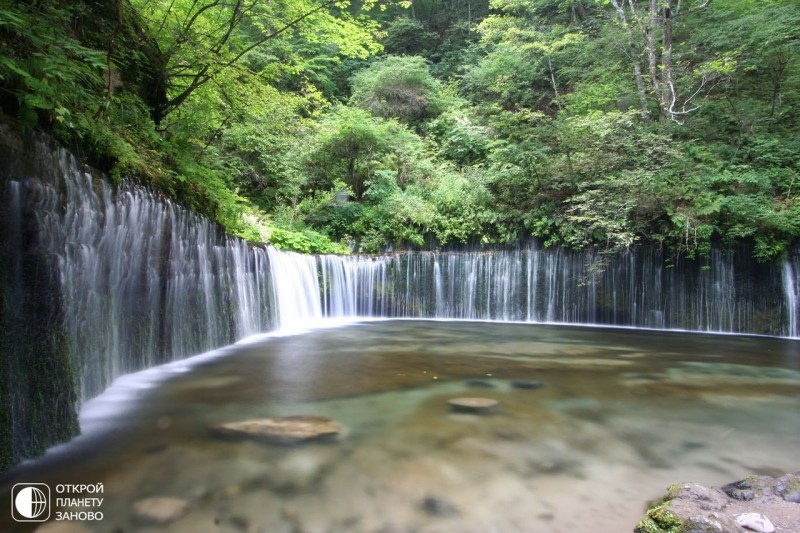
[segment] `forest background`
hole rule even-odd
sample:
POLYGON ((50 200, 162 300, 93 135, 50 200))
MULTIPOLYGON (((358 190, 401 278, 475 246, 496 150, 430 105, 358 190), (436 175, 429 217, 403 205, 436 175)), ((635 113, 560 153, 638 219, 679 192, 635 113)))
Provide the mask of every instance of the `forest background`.
POLYGON ((609 253, 644 242, 664 247, 674 255, 704 257, 712 246, 730 247, 744 241, 758 260, 778 259, 800 235, 800 54, 800 10, 795 0, 285 0, 0 0, 0 107, 24 129, 44 129, 116 180, 134 179, 219 222, 228 231, 248 240, 304 252, 382 252, 388 249, 510 245, 535 237, 545 245, 595 246, 609 253))

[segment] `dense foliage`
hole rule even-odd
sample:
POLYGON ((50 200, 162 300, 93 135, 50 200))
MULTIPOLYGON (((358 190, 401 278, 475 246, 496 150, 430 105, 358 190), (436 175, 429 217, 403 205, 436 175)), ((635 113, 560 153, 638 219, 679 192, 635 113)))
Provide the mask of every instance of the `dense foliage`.
POLYGON ((800 123, 800 14, 794 0, 661 0, 415 0, 411 2, 289 0, 117 0, 73 2, 0 0, 0 104, 26 127, 45 126, 117 176, 138 175, 246 238, 302 251, 378 251, 391 247, 513 243, 530 236, 574 247, 596 245, 611 251, 640 242, 657 242, 677 254, 702 255, 715 243, 752 242, 757 259, 778 258, 800 234, 800 123))

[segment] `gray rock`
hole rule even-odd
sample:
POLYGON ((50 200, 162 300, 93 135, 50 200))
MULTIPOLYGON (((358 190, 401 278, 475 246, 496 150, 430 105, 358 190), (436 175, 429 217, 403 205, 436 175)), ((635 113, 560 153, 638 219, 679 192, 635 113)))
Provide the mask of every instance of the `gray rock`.
POLYGON ((771 533, 775 532, 775 527, 767 517, 757 513, 744 513, 742 514, 736 515, 735 519, 737 524, 745 528, 761 533, 771 533))
POLYGON ((684 520, 682 533, 739 533, 743 530, 736 523, 734 518, 722 512, 717 512, 702 516, 694 516, 684 520))
POLYGON ((792 492, 784 495, 784 500, 791 503, 800 503, 800 491, 795 491, 797 492, 792 492))
POLYGON ((800 500, 800 485, 796 474, 788 474, 777 479, 769 476, 752 476, 720 488, 715 487, 709 488, 693 483, 671 486, 666 496, 665 502, 647 511, 645 519, 637 525, 636 531, 640 533, 669 530, 678 522, 682 533, 741 533, 746 530, 767 533, 778 531, 800 531, 796 526, 800 521, 800 508, 795 509, 793 504, 787 498, 800 500), (778 526, 773 523, 761 512, 769 514, 778 526))
POLYGON ((710 488, 694 483, 687 483, 671 490, 668 495, 669 498, 692 501, 696 503, 701 510, 710 511, 720 511, 728 504, 728 498, 721 490, 714 488, 710 488))
POLYGON ((136 521, 148 525, 163 525, 173 521, 184 515, 187 510, 189 505, 188 501, 180 498, 168 497, 152 497, 137 501, 133 507, 133 514, 136 521))
POLYGON ((734 499, 742 501, 750 501, 754 499, 756 495, 755 491, 753 490, 749 480, 743 480, 723 486, 722 489, 727 495, 734 499))
POLYGON ((684 524, 682 530, 683 533, 726 533, 732 529, 728 528, 724 528, 719 519, 713 516, 708 517, 696 517, 688 519, 684 524))
MULTIPOLYGON (((779 498, 792 484, 793 476, 788 475, 778 479, 768 476, 752 476, 740 481, 724 486, 723 489, 729 496, 737 500, 744 501, 768 501, 777 497, 779 498)), ((796 487, 800 488, 800 483, 797 483, 796 487)))
POLYGON ((735 489, 728 493, 731 498, 742 501, 752 501, 755 497, 755 491, 748 489, 735 489))
POLYGON ((775 494, 784 497, 784 500, 794 503, 800 503, 797 501, 800 496, 800 476, 793 474, 787 474, 775 480, 774 489, 775 494))

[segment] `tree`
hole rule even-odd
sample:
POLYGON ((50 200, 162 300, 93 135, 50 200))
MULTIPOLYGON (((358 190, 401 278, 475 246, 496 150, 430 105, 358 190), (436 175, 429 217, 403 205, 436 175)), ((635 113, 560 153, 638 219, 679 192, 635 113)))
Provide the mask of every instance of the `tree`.
MULTIPOLYGON (((248 70, 257 74, 264 72, 268 65, 261 61, 248 62, 269 43, 293 37, 302 38, 309 42, 328 42, 334 44, 342 56, 364 58, 378 50, 379 45, 372 39, 375 23, 352 14, 348 9, 350 2, 346 0, 306 0, 284 1, 249 0, 174 0, 167 2, 152 0, 132 0, 148 24, 148 28, 159 43, 165 78, 166 91, 153 111, 154 120, 158 123, 166 116, 178 108, 199 89, 224 76, 238 76, 248 70)), ((378 0, 365 0, 361 5, 368 10, 378 0)), ((280 55, 272 55, 272 62, 278 62, 280 55)))
POLYGON ((428 52, 434 48, 439 36, 433 32, 426 31, 425 27, 420 21, 409 18, 401 17, 392 21, 388 26, 386 30, 386 36, 383 38, 382 43, 386 52, 391 55, 418 55, 428 52))
POLYGON ((370 68, 357 73, 353 78, 351 104, 370 111, 373 115, 385 118, 395 118, 406 124, 418 125, 426 119, 434 117, 442 111, 442 89, 440 83, 432 77, 424 59, 418 56, 389 56, 373 64, 370 68))
POLYGON ((417 135, 393 119, 387 120, 372 116, 364 110, 342 105, 321 122, 315 135, 310 136, 307 143, 300 152, 298 167, 307 177, 308 189, 313 192, 327 189, 337 180, 347 184, 357 199, 361 199, 372 184, 376 175, 390 176, 394 187, 403 187, 425 172, 420 170, 420 165, 426 159, 422 141, 417 135))
POLYGON ((717 73, 712 70, 700 73, 700 79, 691 88, 681 91, 678 87, 675 65, 673 61, 674 27, 675 19, 704 10, 710 6, 712 0, 703 0, 686 9, 681 0, 648 0, 640 4, 635 0, 600 0, 604 4, 611 3, 616 11, 619 22, 624 29, 627 37, 627 52, 632 62, 640 100, 645 116, 649 115, 644 88, 645 84, 642 72, 642 61, 646 60, 652 92, 657 100, 662 116, 679 123, 683 121, 685 116, 699 109, 696 99, 707 92, 709 88, 718 78, 717 73), (634 29, 638 29, 638 37, 634 33, 634 29))

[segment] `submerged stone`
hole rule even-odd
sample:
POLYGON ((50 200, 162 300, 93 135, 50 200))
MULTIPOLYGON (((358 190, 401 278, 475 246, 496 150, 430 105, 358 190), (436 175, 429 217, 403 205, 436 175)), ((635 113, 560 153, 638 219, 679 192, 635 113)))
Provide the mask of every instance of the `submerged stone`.
POLYGON ((496 400, 487 398, 471 397, 463 397, 448 400, 448 403, 454 410, 462 412, 485 413, 494 412, 500 403, 496 400))
POLYGON ((91 533, 91 531, 84 525, 78 522, 72 522, 52 521, 44 524, 36 529, 36 533, 91 533))
POLYGON ((335 463, 340 454, 340 447, 307 447, 306 448, 296 449, 285 455, 281 461, 271 466, 268 472, 263 478, 269 488, 282 493, 290 493, 310 490, 335 463))
POLYGON ((236 438, 247 438, 274 444, 286 445, 335 437, 343 432, 344 427, 331 419, 326 417, 310 415, 294 415, 296 416, 277 417, 221 424, 211 427, 213 431, 220 436, 236 438))
POLYGON ((486 380, 476 379, 471 379, 466 382, 468 387, 477 388, 495 388, 495 384, 491 382, 486 380))
POLYGON ((135 503, 133 509, 134 518, 141 523, 151 525, 163 525, 173 521, 183 516, 188 508, 189 502, 181 498, 169 497, 152 497, 140 500, 135 503))
POLYGON ((515 380, 510 383, 513 388, 529 390, 532 390, 540 388, 544 386, 544 383, 533 381, 515 380))
POLYGON ((454 516, 460 514, 457 508, 452 503, 441 497, 433 495, 427 495, 422 502, 422 506, 426 513, 432 516, 437 516, 441 517, 454 516))

